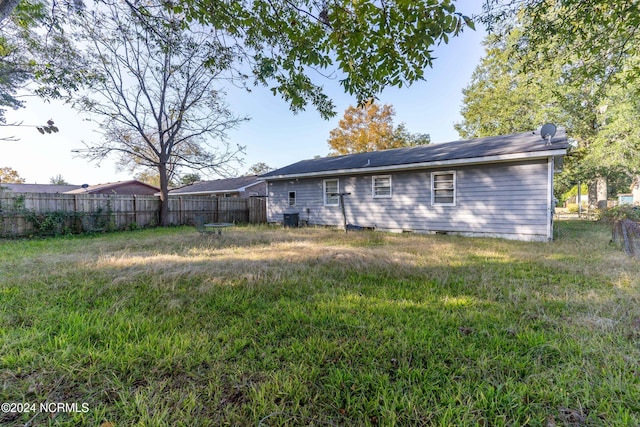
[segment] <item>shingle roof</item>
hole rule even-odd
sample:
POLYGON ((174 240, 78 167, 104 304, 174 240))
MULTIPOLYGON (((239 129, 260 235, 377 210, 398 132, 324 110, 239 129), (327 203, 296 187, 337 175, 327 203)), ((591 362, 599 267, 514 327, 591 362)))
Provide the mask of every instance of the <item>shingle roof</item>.
POLYGON ((299 175, 311 175, 315 173, 337 172, 363 172, 369 169, 384 170, 385 168, 392 169, 404 166, 409 170, 412 166, 419 167, 427 167, 429 163, 446 162, 450 164, 470 162, 474 159, 490 161, 500 157, 517 157, 521 155, 529 157, 535 157, 537 153, 542 157, 553 151, 560 150, 563 154, 568 146, 566 132, 562 129, 558 129, 557 133, 551 140, 551 144, 547 145, 546 141, 542 140, 538 132, 530 132, 460 141, 426 145, 364 153, 314 159, 301 161, 259 176, 268 180, 299 175))
POLYGON ((193 184, 182 187, 176 189, 170 190, 169 194, 173 195, 176 194, 204 193, 212 193, 235 192, 243 191, 247 187, 260 183, 256 176, 245 176, 241 177, 197 182, 193 184))
POLYGON ((63 193, 77 189, 82 187, 79 185, 60 185, 44 184, 0 183, 0 186, 9 190, 16 193, 63 193))
POLYGON ((136 185, 144 187, 147 187, 151 190, 159 191, 159 188, 145 183, 140 181, 134 180, 130 180, 126 181, 122 181, 106 183, 100 184, 90 185, 85 188, 81 187, 72 191, 66 192, 70 194, 81 193, 96 193, 102 191, 102 192, 110 190, 117 192, 117 189, 123 187, 131 185, 136 185))

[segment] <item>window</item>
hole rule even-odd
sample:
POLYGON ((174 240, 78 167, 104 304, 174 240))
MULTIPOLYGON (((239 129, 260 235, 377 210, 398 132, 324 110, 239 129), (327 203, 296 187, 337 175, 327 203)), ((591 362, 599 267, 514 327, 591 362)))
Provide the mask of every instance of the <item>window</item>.
POLYGON ((324 193, 324 206, 339 206, 339 195, 338 197, 339 189, 339 183, 338 179, 327 179, 323 181, 324 193))
POLYGON ((294 191, 290 191, 288 194, 288 205, 291 206, 295 206, 296 204, 296 192, 294 191))
POLYGON ((455 172, 441 172, 437 173, 432 173, 431 178, 432 205, 452 206, 456 206, 456 176, 455 172))
POLYGON ((373 198, 390 198, 392 193, 391 190, 391 176, 387 175, 388 176, 372 176, 372 192, 373 198))

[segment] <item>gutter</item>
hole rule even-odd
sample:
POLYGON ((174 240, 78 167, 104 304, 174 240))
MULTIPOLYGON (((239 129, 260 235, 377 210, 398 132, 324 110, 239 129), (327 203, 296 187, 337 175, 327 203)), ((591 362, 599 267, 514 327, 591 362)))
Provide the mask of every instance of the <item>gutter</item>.
POLYGON ((241 192, 246 191, 246 189, 255 185, 260 184, 260 182, 256 182, 236 189, 227 189, 223 190, 205 191, 184 192, 169 194, 170 195, 177 195, 175 196, 182 195, 212 195, 228 193, 235 192, 241 192))
POLYGON ((365 167, 345 169, 327 170, 315 172, 309 172, 269 176, 259 178, 265 181, 298 178, 328 176, 377 173, 381 172, 396 171, 401 171, 433 168, 445 166, 472 165, 477 164, 507 162, 515 160, 522 160, 548 158, 554 156, 562 156, 566 155, 566 149, 556 149, 558 150, 539 151, 524 153, 507 154, 474 158, 456 159, 428 162, 372 167, 365 167))

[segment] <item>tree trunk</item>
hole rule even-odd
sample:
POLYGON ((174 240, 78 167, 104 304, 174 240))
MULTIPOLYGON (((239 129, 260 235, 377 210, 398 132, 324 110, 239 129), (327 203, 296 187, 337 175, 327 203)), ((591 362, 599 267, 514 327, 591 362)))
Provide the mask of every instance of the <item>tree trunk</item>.
POLYGON ((596 180, 589 182, 588 189, 588 203, 589 209, 595 208, 597 205, 597 180, 596 180))
POLYGON ((604 177, 598 177, 596 183, 597 181, 597 205, 598 209, 606 209, 607 205, 608 194, 607 179, 604 177))
POLYGON ((9 17, 17 5, 19 4, 20 0, 0 0, 0 23, 2 23, 5 19, 9 17))
POLYGON ((160 203, 159 222, 161 226, 165 226, 169 225, 169 215, 168 192, 168 185, 167 168, 165 163, 159 163, 158 168, 160 179, 160 203))
POLYGON ((590 208, 594 208, 603 209, 607 207, 607 203, 608 191, 607 182, 606 178, 602 177, 598 177, 589 184, 588 191, 588 202, 590 208))

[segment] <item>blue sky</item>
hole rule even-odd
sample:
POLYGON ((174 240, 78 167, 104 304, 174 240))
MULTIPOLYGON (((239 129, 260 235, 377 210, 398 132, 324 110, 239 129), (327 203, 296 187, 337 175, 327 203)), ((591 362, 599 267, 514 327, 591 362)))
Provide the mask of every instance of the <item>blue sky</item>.
MULTIPOLYGON (((234 88, 228 90, 227 103, 236 114, 249 116, 251 120, 242 124, 238 129, 229 132, 229 142, 246 146, 243 165, 238 167, 240 174, 256 163, 264 162, 273 167, 280 167, 318 155, 325 156, 330 151, 327 142, 330 131, 336 127, 346 108, 356 102, 354 98, 344 94, 337 80, 330 80, 318 77, 336 104, 338 115, 326 121, 313 109, 294 115, 281 98, 273 96, 268 88, 256 87, 250 94, 234 88)), ((18 142, 0 141, 0 167, 12 167, 29 183, 48 183, 50 178, 59 174, 71 184, 93 184, 132 179, 132 173, 116 170, 114 162, 107 160, 98 165, 76 157, 71 150, 83 147, 82 142, 99 139, 91 125, 69 107, 60 103, 47 104, 35 98, 27 101, 26 109, 7 112, 8 122, 22 121, 26 124, 40 124, 51 118, 61 130, 57 135, 41 135, 33 128, 4 128, 3 133, 21 138, 18 142)), ((411 133, 429 133, 433 143, 452 141, 460 138, 452 125, 461 120, 462 90, 470 82, 471 74, 485 52, 481 44, 485 34, 479 26, 476 31, 467 30, 458 37, 450 39, 449 43, 436 48, 433 68, 426 71, 426 79, 409 87, 387 89, 379 97, 379 103, 392 105, 396 111, 395 124, 404 122, 411 133)), ((456 3, 458 11, 468 14, 479 12, 479 0, 463 0, 456 3)))

